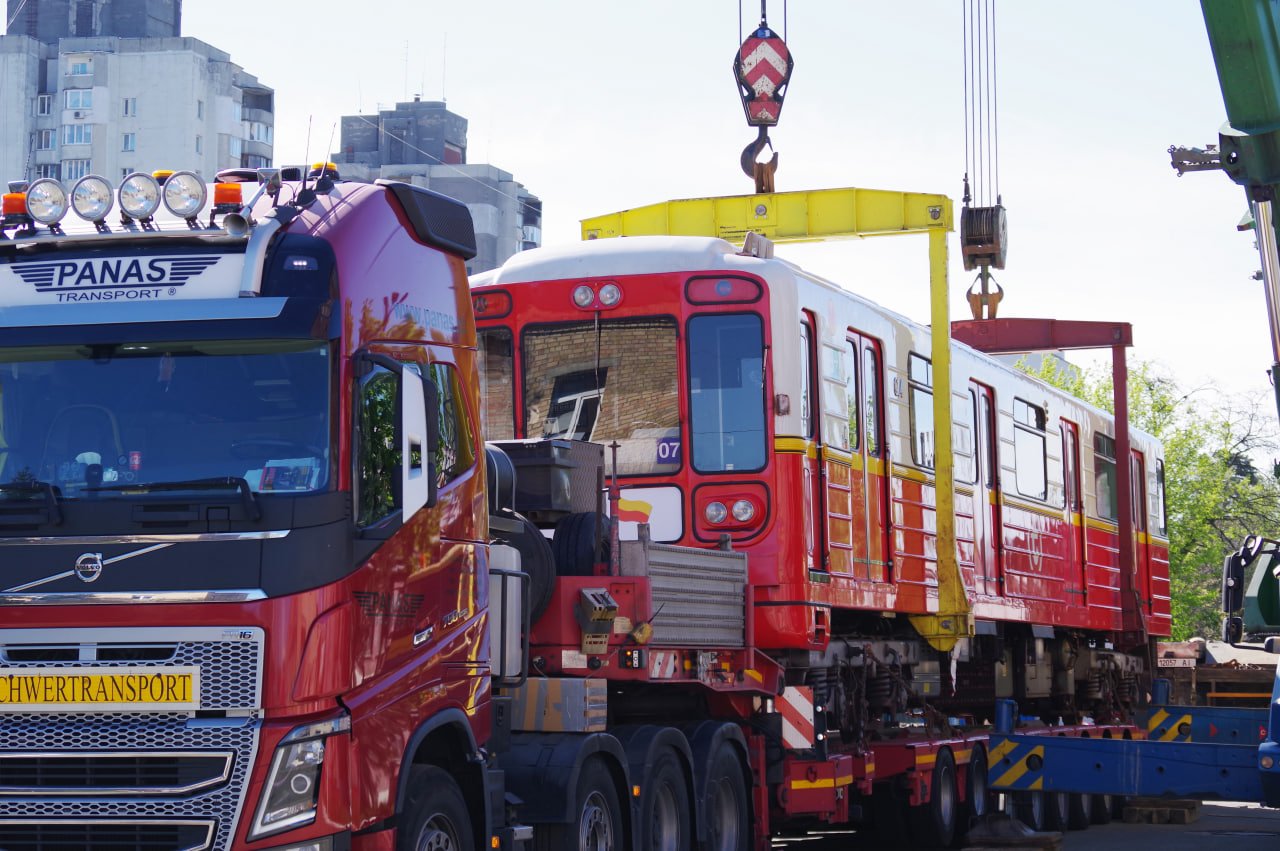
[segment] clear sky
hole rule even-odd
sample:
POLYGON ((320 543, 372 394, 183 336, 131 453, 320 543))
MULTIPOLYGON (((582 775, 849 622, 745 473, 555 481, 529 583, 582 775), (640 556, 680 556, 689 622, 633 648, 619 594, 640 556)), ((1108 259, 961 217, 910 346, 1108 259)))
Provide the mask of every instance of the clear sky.
MULTIPOLYGON (((745 124, 729 66, 740 39, 738 0, 476 0, 472 2, 289 0, 200 0, 184 4, 183 33, 210 42, 276 90, 276 162, 319 160, 341 114, 369 113, 415 94, 440 99, 469 120, 468 159, 506 169, 544 202, 544 244, 577 240, 581 218, 671 199, 749 193, 754 187, 738 168, 738 154, 755 133, 745 124)), ((1251 235, 1234 230, 1246 207, 1243 191, 1220 173, 1174 175, 1166 148, 1215 142, 1225 115, 1200 10, 1195 0, 1080 0, 1058 3, 1000 0, 996 13, 1000 188, 1009 217, 1009 261, 997 278, 1007 291, 1000 315, 1129 321, 1136 327, 1134 356, 1163 363, 1186 388, 1263 391, 1272 358, 1262 286, 1250 277, 1259 266, 1251 235)), ((769 23, 784 34, 797 62, 774 142, 780 153, 777 190, 852 186, 939 193, 960 199, 964 159, 961 0, 768 0, 769 23)), ((928 322, 927 263, 923 237, 781 247, 780 254, 921 321, 928 322)), ((956 238, 951 238, 952 318, 968 316, 962 293, 974 276, 961 269, 956 238)), ((758 19, 758 0, 742 0, 744 31, 758 19)))

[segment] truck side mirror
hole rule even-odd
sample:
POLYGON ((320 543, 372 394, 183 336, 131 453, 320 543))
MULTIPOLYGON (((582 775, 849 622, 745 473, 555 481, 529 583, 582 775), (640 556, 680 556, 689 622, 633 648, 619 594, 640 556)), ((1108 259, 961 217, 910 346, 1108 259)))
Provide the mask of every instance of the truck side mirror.
POLYGON ((1222 572, 1222 583, 1221 596, 1223 612, 1229 615, 1239 611, 1244 607, 1245 569, 1245 555, 1240 550, 1229 554, 1225 557, 1222 572))

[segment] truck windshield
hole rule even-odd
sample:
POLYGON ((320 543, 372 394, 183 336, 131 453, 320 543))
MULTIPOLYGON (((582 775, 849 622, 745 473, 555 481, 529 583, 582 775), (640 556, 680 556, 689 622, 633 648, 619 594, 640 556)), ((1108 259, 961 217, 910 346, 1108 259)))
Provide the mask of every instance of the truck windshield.
POLYGON ((243 478, 254 492, 307 492, 329 487, 329 346, 313 341, 214 341, 0 349, 0 483, 48 482, 66 498, 120 498, 130 483, 175 483, 224 477, 243 478))
POLYGON ((681 466, 681 451, 676 324, 669 318, 572 323, 526 329, 521 340, 525 437, 560 437, 609 444, 618 441, 618 472, 622 475, 648 475, 674 472, 681 466))

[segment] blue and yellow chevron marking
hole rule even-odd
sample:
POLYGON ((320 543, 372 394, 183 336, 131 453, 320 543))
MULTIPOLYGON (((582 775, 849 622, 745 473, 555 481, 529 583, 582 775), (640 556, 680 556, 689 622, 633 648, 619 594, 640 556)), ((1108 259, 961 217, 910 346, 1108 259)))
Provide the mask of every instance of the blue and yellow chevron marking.
POLYGON ((1147 721, 1147 735, 1150 740, 1166 742, 1183 742, 1192 740, 1191 730, 1192 718, 1191 714, 1185 714, 1175 719, 1166 710, 1160 709, 1153 712, 1147 721), (1187 733, 1180 732, 1185 727, 1187 733))
POLYGON ((991 743, 990 762, 992 783, 992 787, 1020 790, 1038 790, 1044 787, 1044 748, 1042 744, 1027 742, 1019 743, 1007 738, 992 738, 991 743), (1030 757, 1037 757, 1038 768, 1032 769, 1028 764, 1030 757))

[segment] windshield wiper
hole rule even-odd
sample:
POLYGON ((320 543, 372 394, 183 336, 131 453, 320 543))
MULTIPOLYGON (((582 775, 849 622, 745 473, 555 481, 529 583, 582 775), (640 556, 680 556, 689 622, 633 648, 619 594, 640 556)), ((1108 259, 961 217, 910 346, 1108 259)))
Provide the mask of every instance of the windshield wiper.
MULTIPOLYGON (((0 484, 0 498, 9 499, 4 494, 10 492, 43 493, 46 516, 41 522, 56 526, 62 523, 62 517, 59 505, 60 489, 48 482, 33 480, 16 480, 0 484)), ((5 513, 0 513, 0 525, 30 525, 31 516, 5 513)))
POLYGON ((126 483, 88 487, 82 490, 89 492, 102 492, 109 491, 140 494, 173 491, 233 489, 238 490, 246 512, 254 522, 261 519, 262 513, 256 498, 247 480, 243 477, 228 476, 212 478, 162 482, 140 483, 126 483))

